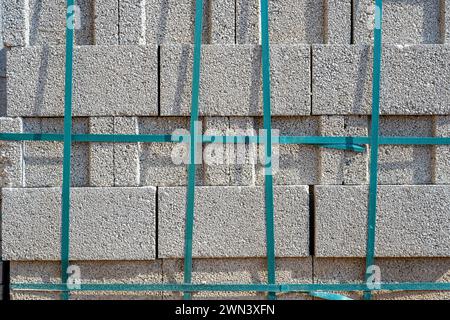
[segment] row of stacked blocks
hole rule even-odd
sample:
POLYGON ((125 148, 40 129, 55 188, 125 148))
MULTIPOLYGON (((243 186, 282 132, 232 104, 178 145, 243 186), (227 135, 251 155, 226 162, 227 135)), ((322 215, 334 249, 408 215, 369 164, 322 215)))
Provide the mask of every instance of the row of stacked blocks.
MULTIPOLYGON (((189 129, 193 52, 194 0, 78 0, 82 19, 75 33, 74 66, 73 132, 100 134, 172 134, 176 129, 189 129)), ((187 177, 187 166, 172 163, 173 143, 74 143, 72 155, 72 193, 70 239, 70 259, 81 268, 82 283, 181 283, 183 271, 184 220, 187 177)), ((368 136, 370 132, 373 18, 375 10, 371 0, 269 0, 273 128, 288 136, 368 136)), ((274 176, 275 232, 278 283, 358 283, 364 279, 368 186, 368 154, 300 145, 278 146, 279 168, 274 176)), ((376 255, 383 282, 449 282, 450 274, 450 146, 380 146, 376 255)), ((383 5, 383 48, 380 134, 386 136, 450 137, 450 44, 450 0, 384 0, 383 5)), ((1 0, 0 111, 0 132, 63 133, 64 103, 65 0, 1 0)), ((263 167, 245 155, 243 163, 214 165, 206 162, 198 165, 193 253, 194 257, 193 281, 199 283, 266 283, 263 167)), ((10 262, 10 282, 60 282, 62 142, 0 142, 0 146, 1 228, 2 259, 10 262)), ((259 45, 259 0, 205 0, 200 93, 200 123, 204 134, 257 133, 262 127, 261 51, 259 45)), ((180 293, 94 293, 73 293, 72 298, 180 298, 180 293)), ((447 292, 378 293, 375 298, 450 298, 447 292)), ((11 291, 12 299, 59 298, 56 293, 11 291)), ((254 293, 212 293, 197 294, 193 297, 262 297, 254 293)), ((287 294, 285 298, 309 298, 301 294, 287 294)))

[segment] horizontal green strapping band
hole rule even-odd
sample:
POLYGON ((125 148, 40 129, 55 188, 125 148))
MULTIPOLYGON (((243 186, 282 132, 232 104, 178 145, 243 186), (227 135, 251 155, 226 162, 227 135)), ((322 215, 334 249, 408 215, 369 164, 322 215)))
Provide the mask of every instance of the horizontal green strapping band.
MULTIPOLYGON (((136 134, 137 135, 123 134, 72 134, 72 141, 77 142, 99 142, 122 143, 153 142, 157 143, 189 141, 189 136, 136 134)), ((280 136, 274 138, 273 144, 304 144, 321 145, 324 147, 330 147, 335 144, 345 146, 370 144, 370 137, 318 136, 280 136)), ((387 137, 380 136, 380 144, 385 145, 450 145, 450 137, 387 137)), ((0 133, 0 140, 13 141, 63 141, 65 135, 44 133, 40 134, 34 133, 0 133)), ((259 136, 218 136, 204 135, 198 140, 207 143, 264 143, 263 137, 259 136)))
MULTIPOLYGON (((12 283, 10 288, 16 290, 39 291, 172 291, 191 292, 218 291, 241 292, 251 291, 256 292, 276 292, 280 293, 297 292, 328 291, 361 291, 368 290, 367 285, 362 283, 358 284, 266 284, 81 284, 79 288, 68 290, 66 284, 32 283, 12 283)), ((381 283, 378 287, 369 290, 378 291, 382 290, 387 291, 446 291, 450 290, 450 283, 408 282, 403 283, 381 283)))

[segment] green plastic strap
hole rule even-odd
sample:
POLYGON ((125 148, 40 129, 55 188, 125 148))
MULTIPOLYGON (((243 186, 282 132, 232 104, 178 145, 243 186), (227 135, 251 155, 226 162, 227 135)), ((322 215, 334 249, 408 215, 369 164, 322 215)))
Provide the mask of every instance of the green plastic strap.
MULTIPOLYGON (((366 254, 366 265, 365 280, 367 284, 371 279, 372 273, 370 272, 371 268, 374 264, 375 248, 376 226, 377 200, 378 172, 379 127, 380 99, 381 53, 382 55, 382 0, 375 0, 375 7, 374 40, 373 63, 373 80, 372 93, 371 140, 370 163, 369 198, 368 209, 367 239, 366 254)), ((370 300, 372 295, 370 291, 365 291, 363 299, 370 300)))
MULTIPOLYGON (((370 137, 339 137, 335 136, 331 137, 325 136, 279 136, 278 144, 295 144, 316 145, 321 147, 341 149, 344 145, 346 150, 352 150, 357 152, 365 150, 362 145, 366 144, 370 144, 370 137)), ((72 142, 98 142, 135 143, 139 142, 146 143, 177 143, 189 140, 189 136, 155 135, 138 134, 72 134, 72 142)), ((379 145, 450 145, 450 137, 387 137, 379 136, 379 145)), ((64 134, 38 133, 0 133, 0 140, 11 141, 64 141, 64 134)), ((258 136, 219 136, 199 135, 198 139, 205 143, 264 143, 264 137, 258 136)), ((278 142, 272 142, 273 144, 278 142)))
POLYGON ((344 295, 342 295, 334 293, 318 291, 313 291, 309 293, 311 296, 326 300, 354 300, 344 295))
MULTIPOLYGON (((201 52, 202 44, 203 0, 196 0, 194 46, 193 78, 192 83, 192 93, 190 127, 190 161, 188 167, 188 181, 187 200, 186 211, 184 261, 184 283, 188 284, 192 282, 192 256, 194 217, 195 195, 196 153, 196 145, 198 140, 197 125, 198 119, 200 74, 201 52)), ((189 300, 191 296, 189 293, 185 293, 184 298, 189 300)))
MULTIPOLYGON (((239 292, 275 292, 279 293, 300 292, 306 292, 312 294, 318 291, 350 292, 367 290, 366 284, 359 283, 346 284, 348 283, 332 284, 122 284, 100 284, 82 284, 78 287, 71 289, 71 291, 155 291, 200 292, 220 291, 239 292)), ((450 291, 450 283, 416 282, 408 282, 404 283, 381 283, 379 288, 373 291, 450 291)), ((32 290, 41 291, 68 291, 66 284, 42 283, 12 283, 10 287, 14 290, 24 290, 28 291, 32 290)))
MULTIPOLYGON (((71 173, 71 155, 72 133, 72 82, 74 29, 70 22, 74 1, 72 0, 67 0, 66 25, 66 39, 65 62, 65 88, 64 111, 64 138, 63 161, 62 203, 61 230, 61 278, 63 283, 67 283, 68 278, 69 256, 69 240, 70 210, 70 195, 71 173)), ((61 296, 62 299, 66 300, 70 297, 67 292, 63 292, 61 296)))
MULTIPOLYGON (((268 0, 261 0, 260 4, 261 24, 262 59, 263 93, 263 120, 265 132, 265 192, 266 231, 267 262, 268 270, 268 284, 276 284, 275 261, 275 248, 274 225, 273 187, 272 164, 272 140, 271 117, 271 113, 270 62, 269 25, 268 16, 268 0)), ((272 300, 276 298, 275 293, 269 291, 268 299, 272 300)))

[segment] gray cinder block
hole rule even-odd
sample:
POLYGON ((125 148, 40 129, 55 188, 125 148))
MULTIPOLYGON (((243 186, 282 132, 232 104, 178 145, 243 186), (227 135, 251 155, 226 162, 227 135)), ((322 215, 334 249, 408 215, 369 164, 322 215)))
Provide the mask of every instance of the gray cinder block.
MULTIPOLYGON (((450 184, 450 146, 434 146, 434 162, 433 183, 438 184, 450 184)), ((435 118, 434 129, 434 135, 438 137, 450 137, 450 116, 440 116, 435 118)))
MULTIPOLYGON (((50 44, 64 44, 65 40, 66 16, 66 2, 63 0, 5 0, 3 3, 3 19, 4 41, 5 45, 9 47, 20 46, 38 46, 50 44)), ((80 45, 87 45, 93 43, 92 35, 94 26, 93 21, 93 17, 94 13, 92 0, 78 0, 77 5, 80 11, 79 23, 75 30, 75 42, 80 45)))
MULTIPOLYGON (((203 148, 203 155, 204 179, 205 185, 254 185, 255 181, 255 157, 258 157, 256 144, 205 144, 203 148)), ((249 117, 205 117, 203 122, 204 128, 204 134, 209 135, 236 136, 252 136, 257 134, 254 127, 254 119, 249 117)))
MULTIPOLYGON (((73 116, 105 116, 156 115, 158 111, 157 104, 157 47, 125 46, 81 46, 74 49, 73 103, 73 116)), ((13 48, 8 53, 7 87, 8 101, 7 115, 12 116, 63 116, 64 110, 64 47, 58 46, 45 47, 13 48)))
MULTIPOLYGON (((266 259, 258 258, 240 258, 232 259, 229 258, 225 259, 193 259, 192 283, 235 283, 244 284, 265 283, 267 280, 267 263, 266 259)), ((276 259, 276 274, 278 283, 312 283, 312 262, 310 257, 306 258, 280 258, 276 259)), ((193 299, 265 299, 268 295, 264 293, 246 292, 198 292, 193 294, 193 299)), ((164 283, 183 283, 183 259, 164 259, 163 264, 163 279, 164 283)), ((277 299, 311 299, 308 295, 300 293, 278 294, 277 299)), ((182 298, 182 294, 177 292, 171 293, 167 292, 164 297, 178 299, 182 298)))
POLYGON ((115 45, 119 44, 119 4, 124 1, 119 1, 116 5, 109 0, 94 0, 95 16, 94 41, 95 45, 115 45))
POLYGON ((325 21, 324 43, 333 44, 350 44, 352 40, 351 38, 352 32, 352 26, 351 22, 352 16, 352 0, 325 0, 324 3, 324 17, 325 21))
MULTIPOLYGON (((392 115, 412 115, 445 114, 449 113, 450 99, 450 49, 449 45, 383 45, 381 92, 381 113, 392 115)), ((330 46, 316 45, 313 48, 313 114, 328 114, 332 115, 355 114, 369 114, 371 110, 372 74, 372 48, 364 45, 353 45, 349 46, 339 45, 330 46)))
MULTIPOLYGON (((200 114, 206 116, 256 116, 262 114, 261 82, 261 64, 260 47, 251 45, 209 45, 203 47, 202 55, 200 89, 200 114)), ((310 114, 310 51, 308 46, 302 45, 292 46, 272 46, 271 53, 272 97, 272 115, 303 115, 310 114)), ((161 115, 189 115, 191 100, 192 62, 192 45, 164 45, 161 51, 161 115)))
MULTIPOLYGON (((450 273, 449 268, 450 258, 376 258, 375 265, 379 267, 382 283, 426 282, 449 282, 450 273)), ((361 258, 314 258, 314 279, 316 283, 361 283, 364 279, 365 259, 361 258)), ((448 291, 395 291, 391 292, 383 291, 373 292, 373 299, 406 300, 449 300, 450 294, 448 291)), ((338 292, 354 299, 363 299, 363 293, 361 292, 338 292)))
MULTIPOLYGON (((379 147, 379 167, 378 180, 380 184, 432 184, 432 178, 433 146, 393 145, 383 145, 379 147)), ((433 122, 432 117, 415 117, 383 116, 380 120, 380 127, 379 131, 382 136, 402 136, 429 137, 433 136, 433 122)))
MULTIPOLYGON (((28 14, 26 23, 29 29, 29 45, 33 46, 52 45, 63 45, 65 42, 66 18, 66 11, 67 5, 66 0, 28 0, 28 7, 26 10, 28 14)), ((74 12, 73 20, 75 23, 75 43, 78 45, 88 45, 93 44, 94 24, 94 0, 77 0, 75 4, 77 9, 74 12)))
MULTIPOLYGON (((139 168, 140 164, 139 157, 139 148, 138 143, 114 143, 114 182, 115 186, 139 186, 139 168)), ((117 134, 138 134, 138 122, 136 117, 114 117, 114 132, 117 134)))
MULTIPOLYGON (((269 0, 269 35, 272 43, 323 43, 324 39, 324 18, 323 1, 307 0, 269 0)), ((237 43, 242 44, 258 44, 260 37, 259 17, 260 9, 258 0, 238 0, 236 9, 237 15, 236 21, 237 29, 237 43)))
MULTIPOLYGON (((22 142, 16 142, 0 141, 0 187, 19 187, 23 185, 22 177, 23 173, 22 156, 22 142)), ((5 133, 18 133, 22 132, 22 120, 19 118, 0 118, 0 132, 5 133)))
MULTIPOLYGON (((375 252, 378 257, 450 257, 449 228, 450 219, 449 208, 450 190, 449 186, 428 185, 426 186, 379 186, 378 198, 376 234, 376 245, 375 252)), ((314 193, 315 197, 316 223, 316 255, 320 257, 356 257, 365 256, 367 219, 368 186, 315 186, 314 193)))
POLYGON ((443 40, 444 43, 450 43, 450 1, 446 0, 444 6, 441 7, 441 24, 443 40))
MULTIPOLYGON (((24 144, 23 158, 24 168, 24 185, 27 187, 43 187, 62 186, 63 142, 35 141, 26 141, 24 144)), ((75 143, 72 145, 71 166, 71 184, 74 186, 87 186, 89 182, 89 145, 86 143, 75 143)), ((24 132, 41 133, 63 133, 63 118, 25 118, 23 121, 24 132)), ((86 118, 75 118, 73 121, 73 133, 88 133, 88 124, 86 118)))
MULTIPOLYGON (((368 152, 360 153, 349 151, 325 148, 320 148, 320 172, 318 175, 320 180, 320 184, 368 184, 368 152)), ((320 134, 324 136, 367 136, 369 123, 367 117, 361 116, 320 116, 320 134)))
MULTIPOLYGON (((162 279, 162 261, 158 260, 152 260, 148 261, 71 261, 71 265, 79 268, 81 284, 101 284, 108 283, 139 284, 160 283, 162 279)), ((11 282, 16 283, 61 283, 61 271, 60 263, 55 261, 12 261, 10 265, 11 282)), ((71 300, 122 300, 131 299, 135 300, 148 299, 161 299, 161 292, 125 292, 117 291, 113 292, 91 291, 84 292, 71 292, 70 297, 71 300)), ((27 291, 11 290, 11 300, 20 300, 49 299, 56 300, 60 299, 60 294, 56 292, 27 291)))
MULTIPOLYGON (((383 1, 383 41, 386 43, 409 44, 417 43, 430 44, 435 44, 440 43, 440 4, 444 2, 440 0, 406 0, 402 1, 383 1)), ((373 31, 375 10, 374 1, 370 0, 357 0, 353 2, 354 6, 354 31, 355 43, 364 43, 369 44, 373 42, 373 31)))
MULTIPOLYGON (((149 9, 153 11, 157 1, 149 0, 121 0, 118 4, 118 39, 120 44, 145 44, 146 40, 146 33, 147 25, 146 27, 147 13, 147 3, 153 5, 149 9)), ((154 22, 158 21, 156 16, 154 22)), ((150 42, 148 43, 157 43, 156 41, 150 42)))
MULTIPOLYGON (((155 199, 156 189, 152 187, 137 188, 73 188, 71 192, 70 235, 70 260, 147 260, 155 258, 155 199)), ((61 192, 59 188, 27 188, 25 189, 2 189, 2 198, 3 260, 60 260, 61 192)))
MULTIPOLYGON (((230 168, 226 163, 228 157, 227 146, 224 144, 205 144, 203 147, 203 155, 209 159, 209 163, 204 164, 205 182, 206 185, 225 186, 229 184, 229 172, 230 168)), ((229 117, 205 117, 203 123, 204 135, 215 135, 226 136, 229 129, 229 117)))
MULTIPOLYGON (((140 179, 141 185, 174 186, 187 185, 187 167, 183 162, 175 163, 172 159, 172 154, 175 155, 177 160, 182 160, 183 155, 185 155, 188 149, 188 144, 178 143, 140 143, 140 179)), ((139 119, 139 134, 173 134, 178 130, 184 130, 180 133, 188 134, 189 130, 189 118, 173 117, 144 117, 139 119)), ((196 179, 198 185, 202 180, 201 170, 201 166, 198 164, 196 179)))
POLYGON ((24 46, 28 44, 29 40, 29 23, 26 21, 28 20, 29 8, 26 6, 27 0, 3 0, 1 4, 2 6, 2 21, 3 41, 4 45, 9 47, 18 46, 24 46))
MULTIPOLYGON (((91 143, 89 147, 89 185, 94 187, 107 186, 114 186, 114 143, 91 143)), ((89 132, 92 134, 114 134, 114 117, 89 117, 89 132)))
MULTIPOLYGON (((279 185, 311 185, 319 183, 319 150, 316 146, 296 145, 279 145, 273 144, 272 149, 274 159, 273 162, 273 176, 274 184, 279 185)), ((319 125, 317 117, 272 117, 273 140, 277 135, 294 136, 317 136, 319 133, 319 125)), ((264 147, 262 144, 258 150, 260 158, 259 157, 256 167, 256 184, 260 185, 264 185, 264 169, 262 159, 264 159, 264 147)), ((256 125, 259 130, 264 128, 262 119, 258 117, 256 125)))
MULTIPOLYGON (((190 0, 120 0, 120 44, 140 44, 144 43, 151 44, 182 43, 193 43, 194 29, 195 3, 190 0)), ((203 43, 208 44, 231 43, 235 43, 235 4, 234 0, 204 0, 203 29, 203 43)))
MULTIPOLYGON (((196 199, 195 222, 193 240, 193 256, 198 257, 262 257, 266 255, 265 232, 264 189, 260 187, 196 187, 196 199)), ((276 255, 282 257, 301 257, 309 255, 309 198, 307 186, 285 186, 275 188, 274 195, 275 211, 275 229, 276 255)), ((186 198, 186 188, 180 187, 160 188, 158 193, 159 213, 158 217, 159 221, 158 239, 159 257, 166 258, 176 258, 183 257, 184 229, 186 198)))
POLYGON ((6 116, 7 101, 6 86, 7 81, 6 78, 2 77, 0 77, 0 117, 2 117, 6 116))

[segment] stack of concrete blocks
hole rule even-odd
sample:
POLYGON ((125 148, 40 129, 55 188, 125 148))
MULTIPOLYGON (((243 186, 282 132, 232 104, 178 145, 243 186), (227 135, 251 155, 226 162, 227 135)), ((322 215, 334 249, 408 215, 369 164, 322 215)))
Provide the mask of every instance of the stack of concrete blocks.
MULTIPOLYGON (((78 0, 82 20, 75 34, 74 67, 73 132, 103 134, 169 134, 189 127, 193 52, 194 0, 78 0)), ((70 262, 80 267, 82 283, 181 283, 183 279, 184 220, 187 177, 186 166, 172 163, 173 144, 154 143, 74 143, 72 157, 72 196, 70 238, 70 262)), ((373 0, 269 0, 273 126, 281 135, 366 136, 370 134, 373 22, 374 12, 373 0)), ((364 279, 368 185, 368 154, 300 145, 279 146, 279 171, 274 175, 276 260, 278 283, 358 283, 364 279)), ((450 146, 380 146, 376 260, 383 282, 450 282, 450 146)), ((387 136, 450 136, 450 0, 385 0, 384 4, 383 53, 381 96, 381 134, 387 136)), ((198 164, 193 252, 193 283, 264 283, 266 279, 263 166, 245 157, 241 164, 198 164)), ((2 0, 2 48, 0 76, 1 109, 0 132, 63 133, 65 0, 2 0)), ((0 142, 0 171, 2 234, 2 259, 11 262, 10 281, 23 283, 60 282, 60 189, 62 181, 62 143, 58 142, 0 142)), ((201 124, 205 133, 223 134, 231 130, 258 130, 262 128, 262 97, 258 0, 205 0, 200 93, 201 124)), ((87 292, 71 294, 72 299, 180 299, 181 293, 161 292, 87 292)), ((377 292, 375 299, 449 299, 449 292, 377 292)), ((13 299, 59 299, 56 292, 10 291, 13 299)), ((193 298, 263 298, 263 293, 196 293, 193 298)), ((279 298, 310 299, 306 294, 285 294, 279 298)), ((361 293, 349 293, 350 297, 361 298, 361 293)), ((205 153, 211 152, 210 145, 204 145, 205 153)))

